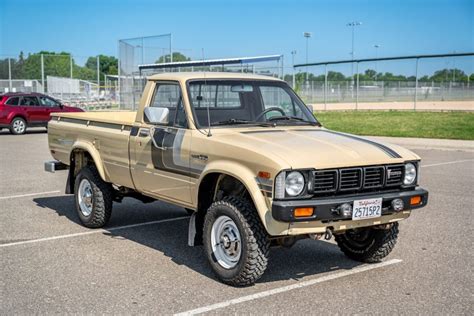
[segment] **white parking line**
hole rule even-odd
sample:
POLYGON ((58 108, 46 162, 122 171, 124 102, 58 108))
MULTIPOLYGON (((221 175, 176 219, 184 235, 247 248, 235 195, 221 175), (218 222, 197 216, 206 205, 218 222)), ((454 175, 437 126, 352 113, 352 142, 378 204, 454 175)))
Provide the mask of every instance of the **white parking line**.
POLYGON ((258 299, 306 287, 347 276, 395 264, 402 262, 402 259, 392 259, 387 261, 375 264, 366 265, 343 271, 334 273, 324 276, 306 281, 300 282, 294 284, 260 292, 245 296, 214 304, 176 314, 177 316, 188 315, 195 315, 227 307, 233 305, 258 299))
POLYGON ((147 222, 122 226, 113 227, 106 229, 97 229, 84 232, 55 236, 43 238, 29 240, 9 243, 4 244, 0 244, 0 248, 15 246, 27 244, 36 243, 47 241, 70 238, 75 237, 88 235, 100 233, 104 233, 119 230, 133 228, 137 227, 150 225, 162 223, 175 221, 189 218, 189 216, 185 216, 183 217, 173 218, 161 220, 147 222))
POLYGON ((465 162, 474 161, 474 159, 467 159, 465 160, 461 160, 446 162, 431 164, 427 165, 423 165, 421 166, 422 168, 438 166, 443 165, 452 164, 461 163, 465 162))
POLYGON ((17 198, 33 196, 40 195, 46 195, 59 193, 62 191, 57 190, 56 191, 52 191, 33 193, 25 194, 15 195, 0 197, 0 200, 10 199, 17 198))

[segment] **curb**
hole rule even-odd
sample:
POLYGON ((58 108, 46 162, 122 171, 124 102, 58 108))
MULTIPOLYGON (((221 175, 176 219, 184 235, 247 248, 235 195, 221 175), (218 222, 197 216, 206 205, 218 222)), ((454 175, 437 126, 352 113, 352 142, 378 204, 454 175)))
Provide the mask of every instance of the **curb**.
POLYGON ((412 138, 390 137, 372 136, 368 136, 368 138, 378 141, 390 143, 398 145, 412 149, 433 149, 438 150, 457 151, 474 152, 474 141, 464 140, 441 139, 423 138, 412 138))

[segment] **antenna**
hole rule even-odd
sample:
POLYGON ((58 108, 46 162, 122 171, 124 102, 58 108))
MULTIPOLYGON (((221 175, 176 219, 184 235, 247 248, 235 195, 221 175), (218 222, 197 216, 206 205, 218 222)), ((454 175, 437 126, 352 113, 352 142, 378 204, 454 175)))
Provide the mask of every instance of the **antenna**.
MULTIPOLYGON (((210 113, 210 104, 208 101, 207 105, 207 109, 208 127, 208 131, 207 136, 210 137, 212 136, 211 131, 210 113)), ((204 49, 203 47, 202 49, 202 53, 203 69, 204 85, 207 86, 206 74, 205 69, 204 49)), ((216 92, 217 94, 217 90, 216 88, 216 92)))

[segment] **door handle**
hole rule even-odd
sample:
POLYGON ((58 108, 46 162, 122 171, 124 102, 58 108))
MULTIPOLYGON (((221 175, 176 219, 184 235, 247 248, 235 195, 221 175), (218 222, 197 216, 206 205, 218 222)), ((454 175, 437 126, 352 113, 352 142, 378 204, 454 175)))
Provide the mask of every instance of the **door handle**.
MULTIPOLYGON (((159 146, 156 142, 154 135, 155 135, 155 128, 156 130, 155 126, 154 126, 150 128, 149 133, 151 135, 151 139, 153 143, 154 146, 159 149, 163 150, 167 150, 168 148, 163 146, 159 146)), ((166 129, 165 132, 167 132, 166 129)))
POLYGON ((148 137, 150 135, 150 131, 147 129, 140 129, 139 134, 138 136, 141 137, 148 137))

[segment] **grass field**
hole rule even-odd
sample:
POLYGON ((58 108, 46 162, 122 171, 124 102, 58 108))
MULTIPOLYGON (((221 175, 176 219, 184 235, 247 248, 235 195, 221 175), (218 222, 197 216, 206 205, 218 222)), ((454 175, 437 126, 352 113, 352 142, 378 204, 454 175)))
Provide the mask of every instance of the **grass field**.
POLYGON ((334 130, 362 135, 403 137, 433 138, 474 140, 474 113, 470 112, 423 112, 401 111, 327 111, 325 112, 314 112, 317 119, 326 127, 334 130))

